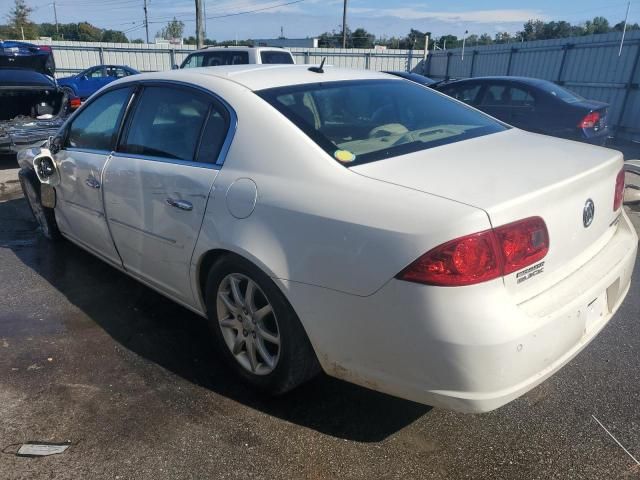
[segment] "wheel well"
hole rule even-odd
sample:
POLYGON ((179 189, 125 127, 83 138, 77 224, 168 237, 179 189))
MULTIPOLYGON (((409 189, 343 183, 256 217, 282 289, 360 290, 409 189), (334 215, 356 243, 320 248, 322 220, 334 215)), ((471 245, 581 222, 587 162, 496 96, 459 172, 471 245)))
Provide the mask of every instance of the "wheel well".
POLYGON ((198 275, 198 280, 199 292, 202 299, 205 299, 206 283, 209 272, 213 264, 221 257, 232 254, 229 250, 217 249, 215 250, 211 250, 205 253, 199 264, 198 275))

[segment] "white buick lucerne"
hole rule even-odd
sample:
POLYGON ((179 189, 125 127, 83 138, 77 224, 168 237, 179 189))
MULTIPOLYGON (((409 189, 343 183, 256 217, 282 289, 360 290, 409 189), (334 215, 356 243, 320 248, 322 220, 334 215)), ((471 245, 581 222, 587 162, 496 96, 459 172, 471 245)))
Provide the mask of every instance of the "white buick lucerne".
POLYGON ((593 339, 611 319, 628 292, 639 240, 621 206, 624 191, 623 159, 620 152, 520 131, 426 87, 381 73, 303 66, 235 66, 144 74, 114 82, 90 98, 45 146, 20 153, 22 188, 46 237, 63 237, 209 320, 216 345, 229 368, 255 387, 273 393, 287 392, 320 371, 379 391, 431 405, 469 412, 485 412, 511 401, 557 371, 593 339))

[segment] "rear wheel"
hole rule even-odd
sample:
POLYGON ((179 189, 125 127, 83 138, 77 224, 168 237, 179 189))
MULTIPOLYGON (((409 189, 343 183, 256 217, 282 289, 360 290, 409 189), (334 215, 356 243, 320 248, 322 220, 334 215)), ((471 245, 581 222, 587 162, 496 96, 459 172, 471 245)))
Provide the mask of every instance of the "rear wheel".
POLYGON ((320 370, 315 354, 299 320, 284 296, 270 278, 248 261, 234 255, 230 255, 221 258, 214 264, 209 273, 206 290, 206 301, 210 326, 220 354, 232 370, 249 385, 272 394, 280 394, 290 390, 311 378, 320 370))
POLYGON ((19 178, 23 192, 34 217, 38 224, 44 236, 48 239, 52 241, 58 240, 61 236, 55 218, 54 210, 43 206, 41 202, 40 183, 34 171, 30 169, 23 169, 19 171, 19 178))

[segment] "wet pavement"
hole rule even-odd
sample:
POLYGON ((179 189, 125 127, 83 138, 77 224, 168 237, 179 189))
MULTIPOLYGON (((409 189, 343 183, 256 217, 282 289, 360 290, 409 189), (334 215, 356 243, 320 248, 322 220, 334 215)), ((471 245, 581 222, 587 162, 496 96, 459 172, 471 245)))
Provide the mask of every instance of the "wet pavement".
POLYGON ((463 415, 399 400, 323 376, 281 398, 262 398, 230 377, 213 352, 204 321, 69 243, 49 244, 38 232, 26 204, 15 186, 13 165, 0 165, 0 479, 114 479, 251 478, 334 479, 338 478, 501 479, 601 479, 640 478, 640 466, 594 421, 593 414, 634 457, 640 460, 640 276, 637 271, 628 298, 616 317, 591 345, 560 372, 527 395, 488 415, 463 415), (71 448, 61 455, 44 458, 20 458, 13 453, 26 441, 72 442, 71 448))

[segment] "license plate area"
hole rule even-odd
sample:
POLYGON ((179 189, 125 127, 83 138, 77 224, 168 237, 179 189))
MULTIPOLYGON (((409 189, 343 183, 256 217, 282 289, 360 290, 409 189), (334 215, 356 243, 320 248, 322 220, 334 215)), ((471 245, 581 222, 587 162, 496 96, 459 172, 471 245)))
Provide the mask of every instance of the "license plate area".
POLYGON ((586 308, 585 332, 589 332, 593 327, 601 322, 609 312, 609 309, 607 301, 607 292, 606 290, 600 294, 600 295, 589 302, 586 308))

